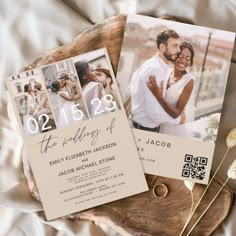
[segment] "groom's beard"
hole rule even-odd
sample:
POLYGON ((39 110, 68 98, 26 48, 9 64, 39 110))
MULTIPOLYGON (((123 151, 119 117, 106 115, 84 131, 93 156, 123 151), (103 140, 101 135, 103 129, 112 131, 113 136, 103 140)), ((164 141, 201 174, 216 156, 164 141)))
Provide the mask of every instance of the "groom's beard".
POLYGON ((177 57, 177 54, 172 54, 168 52, 170 51, 166 50, 163 54, 164 56, 168 61, 175 62, 177 57))

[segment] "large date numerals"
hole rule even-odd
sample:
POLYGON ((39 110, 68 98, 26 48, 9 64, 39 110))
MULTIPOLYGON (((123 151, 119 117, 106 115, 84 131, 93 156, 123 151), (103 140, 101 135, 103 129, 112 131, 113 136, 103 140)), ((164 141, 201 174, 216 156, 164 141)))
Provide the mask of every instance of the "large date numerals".
POLYGON ((95 107, 94 115, 98 115, 105 112, 107 109, 107 111, 111 111, 115 109, 116 107, 116 103, 117 102, 113 101, 113 96, 109 94, 105 95, 102 99, 103 100, 101 100, 97 98, 92 99, 91 102, 92 107, 93 105, 97 107, 95 107), (105 103, 105 110, 101 108, 103 107, 102 104, 105 103))
MULTIPOLYGON (((32 117, 31 117, 27 119, 27 127, 30 133, 35 134, 39 132, 39 127, 38 123, 36 119, 32 117)), ((41 114, 38 119, 39 121, 43 121, 42 129, 40 130, 44 131, 48 130, 52 128, 51 126, 47 126, 47 124, 49 121, 49 116, 45 114, 41 114), (43 118, 45 118, 45 122, 44 120, 43 118)))
POLYGON ((71 109, 70 114, 67 114, 64 108, 61 109, 60 112, 63 116, 66 123, 67 125, 69 122, 68 115, 72 115, 73 120, 80 121, 78 120, 82 120, 84 115, 82 111, 80 110, 79 109, 80 104, 77 104, 73 105, 69 108, 71 109))
MULTIPOLYGON (((106 113, 110 111, 114 111, 116 107, 116 103, 113 99, 113 97, 110 93, 102 97, 102 99, 96 98, 91 99, 91 106, 94 106, 94 116, 98 115, 102 113, 106 113)), ((48 125, 49 120, 49 116, 46 114, 42 114, 36 119, 33 117, 29 117, 26 122, 27 127, 28 131, 32 134, 37 134, 37 133, 46 131, 51 129, 52 127, 48 125)), ((62 117, 63 121, 61 121, 67 125, 69 123, 73 123, 73 121, 78 121, 83 120, 84 116, 84 114, 80 109, 80 104, 74 104, 69 107, 65 108, 61 108, 59 117, 60 115, 59 121, 62 117)))

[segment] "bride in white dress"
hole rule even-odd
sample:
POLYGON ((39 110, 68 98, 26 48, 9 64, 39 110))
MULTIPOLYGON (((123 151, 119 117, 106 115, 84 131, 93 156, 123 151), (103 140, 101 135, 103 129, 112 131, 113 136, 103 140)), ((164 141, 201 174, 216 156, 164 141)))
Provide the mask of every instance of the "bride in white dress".
POLYGON ((166 92, 163 98, 163 83, 159 87, 156 83, 155 77, 153 76, 150 77, 147 84, 148 87, 167 113, 174 118, 176 118, 182 114, 180 113, 184 113, 186 118, 184 124, 175 125, 165 124, 160 124, 160 133, 170 134, 181 137, 192 137, 193 133, 188 123, 194 121, 194 95, 193 91, 194 85, 194 78, 186 69, 193 64, 194 52, 192 45, 188 42, 183 41, 180 45, 180 52, 176 60, 174 65, 174 69, 169 75, 166 92))
POLYGON ((32 88, 30 84, 25 84, 24 89, 25 94, 24 94, 23 113, 23 127, 26 135, 31 135, 39 133, 39 129, 38 129, 36 121, 33 116, 33 114, 37 106, 36 99, 36 98, 33 92, 32 88))
POLYGON ((84 120, 84 116, 83 112, 79 109, 78 108, 74 101, 74 98, 75 94, 72 90, 71 93, 64 89, 59 81, 54 81, 52 84, 52 91, 56 93, 57 93, 58 97, 57 103, 58 101, 59 115, 57 121, 57 127, 61 128, 66 126, 66 125, 80 122, 84 120))

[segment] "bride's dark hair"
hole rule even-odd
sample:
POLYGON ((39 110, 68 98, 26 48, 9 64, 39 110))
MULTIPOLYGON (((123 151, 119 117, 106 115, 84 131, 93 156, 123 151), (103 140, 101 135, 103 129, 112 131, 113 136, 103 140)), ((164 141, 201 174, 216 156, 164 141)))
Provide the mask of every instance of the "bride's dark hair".
POLYGON ((179 46, 181 51, 186 48, 190 51, 191 55, 190 62, 190 66, 194 65, 193 64, 194 55, 194 51, 193 47, 191 43, 187 41, 182 41, 179 46))
POLYGON ((51 89, 52 93, 58 93, 58 92, 60 89, 60 85, 59 81, 53 81, 51 85, 51 89))
POLYGON ((75 63, 76 71, 77 71, 77 75, 78 75, 81 86, 82 87, 86 84, 88 83, 88 79, 86 78, 86 74, 89 68, 89 64, 85 61, 79 61, 75 63))

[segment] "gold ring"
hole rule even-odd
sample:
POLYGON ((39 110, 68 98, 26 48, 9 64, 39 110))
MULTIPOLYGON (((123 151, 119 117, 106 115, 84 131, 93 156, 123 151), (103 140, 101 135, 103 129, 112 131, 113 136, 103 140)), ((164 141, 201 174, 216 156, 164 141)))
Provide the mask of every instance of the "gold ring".
POLYGON ((153 188, 153 195, 159 198, 163 198, 167 196, 168 192, 168 189, 166 185, 162 183, 160 183, 156 184, 153 188))

